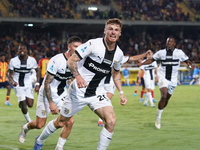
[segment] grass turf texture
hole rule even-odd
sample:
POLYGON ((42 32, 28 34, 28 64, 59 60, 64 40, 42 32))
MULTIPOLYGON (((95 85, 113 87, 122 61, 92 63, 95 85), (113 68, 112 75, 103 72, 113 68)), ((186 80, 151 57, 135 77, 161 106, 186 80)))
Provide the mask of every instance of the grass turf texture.
MULTIPOLYGON (((169 101, 168 105, 163 113, 161 121, 161 130, 156 129, 154 125, 157 109, 157 102, 156 104, 156 108, 144 107, 142 103, 139 103, 140 93, 140 86, 136 97, 132 96, 134 92, 134 86, 128 87, 123 87, 124 92, 128 100, 129 100, 126 106, 121 106, 119 102, 120 101, 118 92, 116 91, 111 103, 113 104, 117 121, 112 140, 107 150, 161 150, 198 150, 200 146, 199 140, 200 134, 200 116, 199 118, 200 110, 199 108, 200 104, 200 99, 199 86, 186 86, 177 86, 173 95, 169 101)), ((7 150, 11 149, 20 150, 32 150, 36 136, 38 135, 43 131, 35 129, 28 132, 25 143, 21 144, 18 140, 18 135, 20 132, 22 123, 25 123, 25 119, 18 107, 17 99, 12 88, 10 100, 13 106, 4 106, 6 89, 0 89, 0 95, 1 99, 0 104, 0 150, 7 150)), ((84 109, 74 116, 75 122, 71 133, 63 149, 78 150, 92 150, 96 149, 98 143, 101 127, 97 126, 98 117, 86 106, 84 109)), ((43 146, 43 150, 54 150, 61 130, 61 128, 47 139, 43 146)), ((35 111, 37 96, 35 93, 35 102, 33 108, 29 108, 29 112, 31 119, 35 119, 35 111)), ((156 85, 155 94, 155 99, 159 101, 160 95, 160 91, 156 85)), ((57 117, 49 114, 47 122, 57 117)))

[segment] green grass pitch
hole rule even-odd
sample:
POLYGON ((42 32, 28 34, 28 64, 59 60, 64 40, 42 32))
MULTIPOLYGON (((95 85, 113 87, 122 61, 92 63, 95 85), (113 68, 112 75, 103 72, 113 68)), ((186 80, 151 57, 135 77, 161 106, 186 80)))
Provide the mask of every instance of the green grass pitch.
MULTIPOLYGON (((128 100, 127 106, 121 106, 118 92, 116 92, 112 100, 117 120, 112 140, 107 150, 199 150, 200 146, 200 91, 200 86, 193 86, 185 85, 183 86, 177 86, 174 93, 169 101, 168 105, 163 112, 161 122, 161 129, 159 130, 154 127, 154 124, 158 105, 156 102, 156 108, 146 107, 139 103, 140 87, 137 96, 133 98, 134 86, 128 87, 123 87, 124 92, 128 100)), ((0 104, 0 150, 32 150, 36 136, 40 134, 43 130, 31 130, 27 135, 25 143, 21 144, 18 140, 18 135, 21 129, 21 125, 25 123, 25 119, 18 107, 18 103, 13 88, 11 94, 10 101, 14 106, 6 106, 4 105, 6 94, 6 89, 0 89, 0 95, 1 99, 0 104)), ((75 122, 71 133, 64 147, 65 150, 93 150, 97 148, 98 140, 101 127, 97 126, 98 117, 86 106, 85 108, 74 116, 75 122)), ((43 150, 54 150, 61 130, 58 130, 47 139, 43 146, 43 150)), ((31 119, 35 119, 35 111, 37 96, 35 93, 35 102, 33 108, 29 108, 29 112, 31 119)), ((157 85, 155 91, 155 99, 159 100, 160 96, 160 92, 157 85)), ((48 121, 53 120, 56 116, 49 114, 48 121)))

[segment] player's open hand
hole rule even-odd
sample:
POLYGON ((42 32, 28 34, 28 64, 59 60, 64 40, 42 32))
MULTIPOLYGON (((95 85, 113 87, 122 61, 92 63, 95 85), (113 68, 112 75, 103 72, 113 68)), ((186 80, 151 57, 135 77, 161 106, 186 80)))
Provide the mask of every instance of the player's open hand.
POLYGON ((124 94, 120 94, 120 99, 121 99, 120 103, 121 105, 125 105, 128 101, 124 94))
POLYGON ((85 80, 79 75, 75 77, 76 79, 77 84, 78 88, 86 88, 88 86, 85 80))
POLYGON ((150 50, 149 49, 146 53, 147 57, 149 55, 152 55, 152 51, 150 50))
POLYGON ((40 86, 38 85, 36 85, 34 89, 34 90, 37 94, 39 91, 40 86))
POLYGON ((53 114, 58 114, 59 112, 58 107, 53 103, 55 102, 51 102, 50 104, 49 102, 49 106, 52 114, 55 115, 53 114))

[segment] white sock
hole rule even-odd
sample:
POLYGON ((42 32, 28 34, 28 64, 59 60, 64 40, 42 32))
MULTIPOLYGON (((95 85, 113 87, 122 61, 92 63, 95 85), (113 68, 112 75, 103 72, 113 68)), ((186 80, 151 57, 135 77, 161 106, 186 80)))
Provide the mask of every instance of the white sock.
POLYGON ((148 104, 148 96, 146 96, 144 103, 144 104, 148 104))
POLYGON ((30 115, 29 117, 29 112, 25 113, 27 114, 23 114, 27 122, 30 122, 31 120, 30 115))
POLYGON ((44 129, 39 137, 38 136, 37 143, 41 145, 42 144, 43 144, 48 137, 57 130, 54 126, 53 121, 55 120, 51 120, 44 129))
POLYGON ((161 116, 164 109, 160 110, 161 109, 157 109, 157 113, 156 120, 160 120, 159 121, 161 120, 161 116))
POLYGON ((59 147, 63 148, 64 144, 65 144, 67 139, 66 139, 59 137, 57 144, 56 148, 57 147, 59 147))
POLYGON ((24 126, 23 124, 23 130, 24 128, 25 132, 29 131, 28 126, 27 128, 28 123, 27 122, 24 126))
POLYGON ((110 142, 112 138, 113 133, 108 132, 104 126, 100 134, 99 141, 98 145, 97 150, 106 150, 109 145, 110 142))
POLYGON ((152 107, 154 105, 152 97, 151 92, 147 92, 147 94, 146 94, 151 105, 152 107))
POLYGON ((100 117, 99 120, 98 121, 104 122, 103 121, 100 117))

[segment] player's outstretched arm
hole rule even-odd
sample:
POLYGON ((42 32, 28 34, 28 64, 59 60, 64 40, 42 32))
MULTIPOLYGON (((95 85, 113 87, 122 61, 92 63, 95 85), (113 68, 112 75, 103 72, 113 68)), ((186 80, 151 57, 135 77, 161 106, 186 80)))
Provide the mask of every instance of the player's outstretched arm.
POLYGON ((76 79, 77 84, 79 88, 83 88, 88 86, 84 79, 82 78, 78 71, 77 62, 81 60, 80 59, 77 54, 74 53, 69 59, 68 58, 67 65, 68 67, 75 77, 76 79))
POLYGON ((194 68, 194 67, 191 61, 189 59, 184 62, 190 67, 188 68, 194 68))
POLYGON ((127 102, 128 101, 123 92, 122 87, 121 80, 121 76, 120 71, 115 71, 113 68, 112 70, 112 74, 113 80, 120 94, 120 99, 121 99, 120 103, 121 105, 125 105, 127 102))
POLYGON ((59 111, 58 108, 54 103, 52 97, 52 95, 50 87, 50 84, 53 80, 54 78, 55 77, 47 72, 46 75, 46 77, 44 83, 44 87, 45 93, 49 103, 49 107, 51 111, 52 114, 58 114, 59 111))
POLYGON ((152 59, 149 59, 139 64, 139 66, 144 65, 150 64, 154 62, 155 61, 152 57, 152 59))
POLYGON ((138 60, 143 58, 146 57, 148 57, 146 56, 152 53, 151 49, 150 51, 149 49, 147 52, 139 55, 131 56, 130 57, 128 61, 129 62, 138 61, 138 60))

